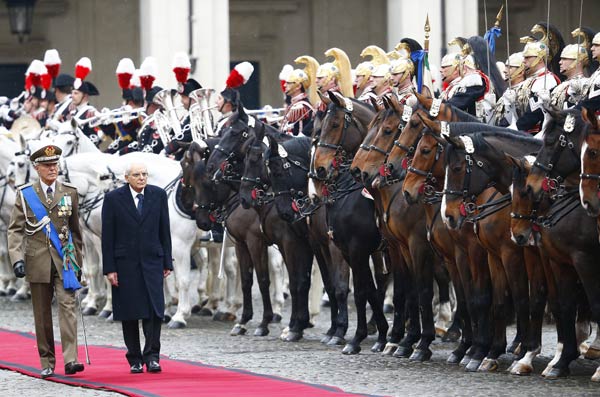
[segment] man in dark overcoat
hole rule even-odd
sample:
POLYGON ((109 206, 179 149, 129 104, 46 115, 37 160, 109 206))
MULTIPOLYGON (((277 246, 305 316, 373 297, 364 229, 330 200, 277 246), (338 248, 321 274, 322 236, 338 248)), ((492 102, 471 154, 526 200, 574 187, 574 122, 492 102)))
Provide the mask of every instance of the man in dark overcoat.
POLYGON ((147 184, 148 177, 147 168, 144 164, 131 164, 126 171, 125 177, 128 183, 122 187, 108 193, 105 197, 102 212, 102 237, 103 271, 112 285, 113 309, 114 320, 122 322, 124 341, 127 348, 126 357, 129 363, 131 373, 142 373, 144 363, 148 372, 160 372, 161 368, 159 363, 161 323, 164 315, 163 279, 168 276, 173 269, 172 262, 170 228, 167 195, 162 188, 147 184), (140 348, 139 321, 141 319, 145 342, 143 352, 140 348))

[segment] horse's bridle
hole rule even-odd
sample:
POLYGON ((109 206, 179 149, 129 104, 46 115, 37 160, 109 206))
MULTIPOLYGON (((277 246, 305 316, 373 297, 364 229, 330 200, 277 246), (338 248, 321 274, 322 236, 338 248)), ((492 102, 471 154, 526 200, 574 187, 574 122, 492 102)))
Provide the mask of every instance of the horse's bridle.
POLYGON ((544 179, 542 183, 542 189, 547 192, 557 191, 564 179, 560 174, 555 178, 551 178, 551 174, 554 170, 555 165, 560 159, 562 154, 567 147, 569 150, 578 160, 580 156, 576 153, 574 144, 571 139, 571 132, 573 132, 575 125, 575 119, 573 115, 567 115, 564 123, 563 132, 558 136, 559 145, 553 152, 549 162, 547 164, 543 164, 536 159, 533 166, 538 168, 544 171, 544 179))
POLYGON ((437 182, 436 178, 433 175, 433 170, 436 164, 444 150, 444 146, 439 141, 436 145, 436 150, 434 160, 430 167, 428 171, 418 169, 412 166, 412 162, 407 168, 407 172, 413 173, 420 176, 424 177, 425 179, 423 183, 423 193, 427 196, 432 196, 435 192, 435 188, 434 186, 437 182))

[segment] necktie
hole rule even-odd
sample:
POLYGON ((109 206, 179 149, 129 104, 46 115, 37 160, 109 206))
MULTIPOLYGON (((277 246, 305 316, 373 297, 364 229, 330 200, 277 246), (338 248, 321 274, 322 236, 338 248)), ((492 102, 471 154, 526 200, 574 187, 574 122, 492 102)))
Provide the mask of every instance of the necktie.
POLYGON ((144 195, 140 193, 141 194, 137 194, 137 196, 136 196, 138 200, 137 208, 138 212, 141 216, 142 212, 143 205, 144 195))
POLYGON ((46 202, 49 204, 51 204, 53 200, 53 191, 51 187, 50 186, 47 188, 46 197, 46 202))

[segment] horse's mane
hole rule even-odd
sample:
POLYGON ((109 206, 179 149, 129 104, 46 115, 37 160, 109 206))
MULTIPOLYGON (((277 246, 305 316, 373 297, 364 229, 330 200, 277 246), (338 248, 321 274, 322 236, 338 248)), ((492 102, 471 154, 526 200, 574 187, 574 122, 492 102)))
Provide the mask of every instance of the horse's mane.
POLYGON ((282 143, 282 145, 286 151, 290 154, 303 158, 309 158, 310 148, 312 140, 310 137, 302 136, 299 135, 293 139, 287 141, 282 143))

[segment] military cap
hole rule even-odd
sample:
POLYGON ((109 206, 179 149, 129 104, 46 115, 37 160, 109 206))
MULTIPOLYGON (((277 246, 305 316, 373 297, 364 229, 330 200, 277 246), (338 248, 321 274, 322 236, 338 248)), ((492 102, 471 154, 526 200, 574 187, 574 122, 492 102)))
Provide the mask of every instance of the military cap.
POLYGON ((160 86, 153 86, 151 89, 146 91, 146 96, 145 98, 147 103, 152 103, 154 98, 157 93, 163 90, 160 86))
POLYGON ((99 95, 99 92, 97 88, 90 82, 86 81, 82 81, 78 88, 74 88, 77 90, 81 92, 90 96, 94 96, 99 95))
POLYGON ((72 75, 62 73, 64 74, 60 74, 55 78, 54 83, 54 87, 58 88, 71 87, 73 86, 75 78, 71 76, 72 75))
POLYGON ((62 149, 54 144, 49 143, 45 144, 41 144, 41 147, 34 151, 30 156, 30 161, 35 165, 43 163, 57 163, 62 153, 62 149))
POLYGON ((192 79, 188 79, 183 85, 183 90, 181 94, 187 96, 194 90, 202 88, 201 84, 196 81, 197 80, 192 79))

